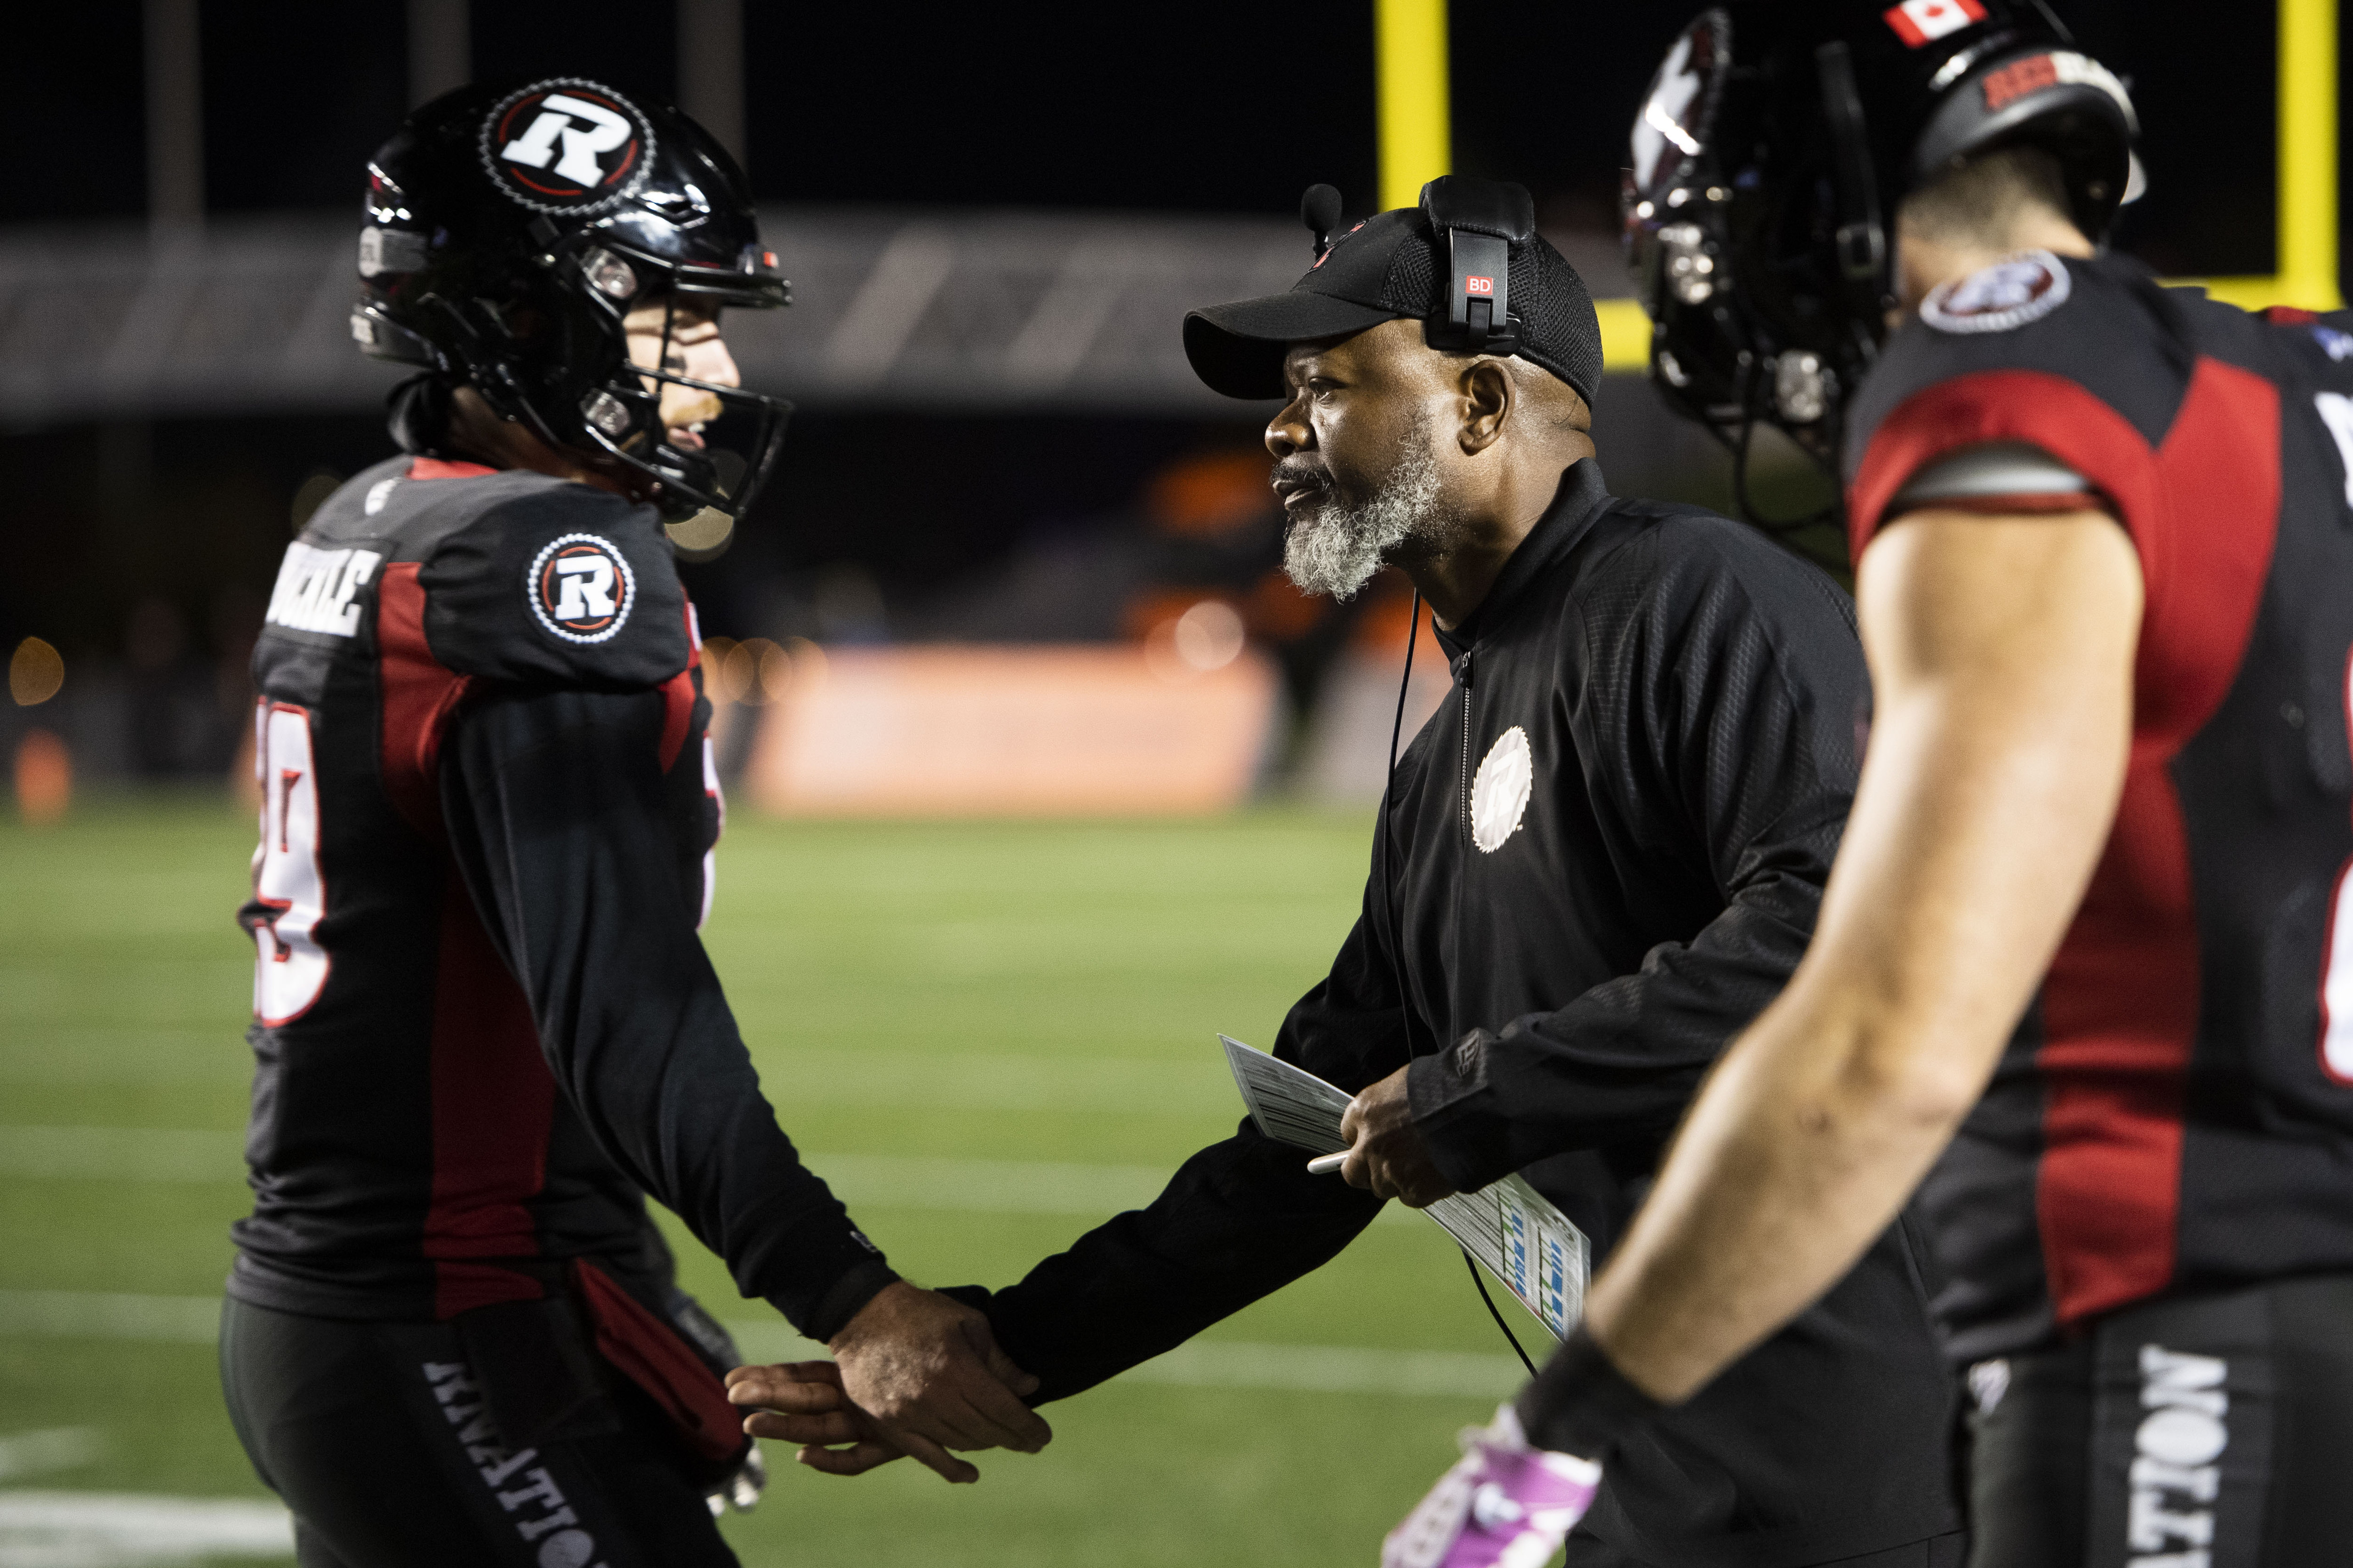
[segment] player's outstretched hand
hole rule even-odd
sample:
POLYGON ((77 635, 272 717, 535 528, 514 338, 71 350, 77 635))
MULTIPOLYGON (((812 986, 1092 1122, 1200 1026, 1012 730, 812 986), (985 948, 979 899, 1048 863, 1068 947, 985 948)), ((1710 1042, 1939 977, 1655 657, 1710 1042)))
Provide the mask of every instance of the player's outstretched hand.
POLYGON ((981 1314, 946 1297, 899 1281, 885 1288, 830 1342, 838 1363, 738 1369, 729 1379, 730 1398, 740 1405, 767 1406, 776 1417, 753 1416, 746 1430, 804 1443, 800 1461, 832 1473, 857 1474, 904 1452, 955 1483, 976 1480, 979 1471, 946 1450, 1004 1447, 1035 1453, 1051 1440, 1051 1428, 1020 1400, 1039 1384, 998 1350, 981 1314))
POLYGON ((1489 1427, 1465 1429, 1459 1437, 1465 1455, 1383 1542, 1381 1568, 1514 1568, 1547 1562, 1591 1504, 1602 1473, 1598 1462, 1529 1447, 1512 1405, 1504 1404, 1489 1427))
POLYGON ((839 1367, 830 1361, 736 1367, 725 1379, 729 1398, 738 1406, 751 1410, 744 1427, 749 1435, 796 1443, 797 1462, 832 1475, 857 1475, 905 1456, 902 1449, 887 1440, 874 1422, 849 1404, 842 1390, 839 1367))
POLYGON ((1340 1170, 1344 1180, 1383 1198, 1396 1198, 1410 1207, 1421 1208, 1451 1194, 1455 1188, 1437 1169, 1427 1143, 1412 1118, 1407 1092, 1407 1069, 1402 1068, 1358 1093, 1344 1115, 1341 1131, 1353 1144, 1340 1170))

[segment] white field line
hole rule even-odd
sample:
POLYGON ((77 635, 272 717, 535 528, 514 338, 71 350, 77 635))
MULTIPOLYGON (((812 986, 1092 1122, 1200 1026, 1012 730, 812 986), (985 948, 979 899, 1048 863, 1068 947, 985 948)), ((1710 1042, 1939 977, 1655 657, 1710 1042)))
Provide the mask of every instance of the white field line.
POLYGON ((0 1334, 28 1337, 121 1340, 210 1345, 217 1342, 218 1297, 47 1290, 0 1289, 0 1334))
POLYGON ((164 1564, 193 1563, 216 1555, 291 1557, 294 1548, 291 1517, 278 1502, 179 1498, 138 1494, 0 1489, 0 1568, 160 1568, 164 1564))
MULTIPOLYGON (((1213 1050, 1194 1060, 1113 1059, 1014 1055, 960 1055, 807 1050, 754 1050, 763 1087, 788 1128, 798 1106, 914 1110, 1073 1111, 1202 1117, 1229 1129, 1243 1114, 1229 1074, 1213 1050)), ((0 1041, 0 1083, 245 1082, 251 1073, 250 1054, 233 1031, 215 1037, 185 1030, 63 1031, 26 1023, 15 1031, 27 1042, 0 1041)))
MULTIPOLYGON (((809 1152, 806 1160, 848 1205, 869 1207, 1032 1215, 1063 1215, 1098 1218, 1148 1205, 1160 1194, 1176 1167, 809 1152)), ((80 1127, 0 1126, 0 1175, 41 1179, 91 1179, 166 1183, 243 1180, 242 1133, 80 1127)), ((1384 1208, 1378 1223, 1412 1225, 1413 1216, 1395 1206, 1384 1208)))
MULTIPOLYGON (((1467 1352, 1259 1343, 1209 1340, 1191 1342, 1122 1374, 1124 1381, 1211 1388, 1418 1395, 1501 1397, 1517 1387, 1524 1375, 1516 1362, 1505 1356, 1467 1352)), ((191 1343, 210 1342, 216 1336, 219 1302, 209 1297, 0 1290, 0 1335, 116 1339, 191 1343)), ((826 1347, 802 1338, 778 1320, 729 1321, 741 1352, 754 1363, 826 1359, 826 1347)))
POLYGON ((240 1181, 244 1178, 243 1134, 225 1131, 80 1127, 0 1126, 0 1175, 55 1179, 106 1179, 151 1182, 240 1181))
POLYGON ((102 1435, 93 1427, 63 1427, 23 1432, 0 1436, 0 1481, 11 1481, 25 1477, 79 1468, 95 1460, 103 1449, 102 1435))

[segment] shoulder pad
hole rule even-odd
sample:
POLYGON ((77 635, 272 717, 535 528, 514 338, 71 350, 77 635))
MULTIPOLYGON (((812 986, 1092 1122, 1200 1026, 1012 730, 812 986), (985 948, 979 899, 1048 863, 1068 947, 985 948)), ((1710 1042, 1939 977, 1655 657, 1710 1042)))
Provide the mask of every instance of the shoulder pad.
POLYGON ((441 538, 420 564, 417 581, 426 593, 425 632, 435 658, 458 673, 506 681, 607 690, 637 690, 659 685, 687 666, 690 656, 684 593, 654 510, 589 486, 552 480, 501 500, 441 538))

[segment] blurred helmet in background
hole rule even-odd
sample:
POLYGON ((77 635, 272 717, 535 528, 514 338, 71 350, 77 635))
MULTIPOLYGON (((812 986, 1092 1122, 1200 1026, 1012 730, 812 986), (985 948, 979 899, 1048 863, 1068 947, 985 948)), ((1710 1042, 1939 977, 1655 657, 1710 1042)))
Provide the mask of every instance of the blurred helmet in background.
POLYGON ((2057 161, 2073 221, 2095 245, 2104 239, 2122 202, 2137 195, 2137 121, 2125 86, 2083 52, 2043 5, 2007 0, 1737 0, 1700 14, 1677 40, 1654 77, 1634 125, 1621 205, 1627 250, 1641 300, 1653 320, 1651 375, 1672 405, 1742 441, 1758 420, 1778 426, 1826 461, 1835 453, 1841 402, 1873 360, 1894 302, 1894 216, 1905 195, 1961 160, 2013 144, 2042 147, 2057 161))
POLYGON ((767 310, 789 303, 788 285, 761 242, 745 179, 727 152, 683 113, 580 78, 554 78, 517 87, 467 86, 417 109, 371 161, 352 333, 365 353, 427 371, 395 397, 394 433, 410 449, 426 449, 438 436, 432 410, 456 384, 475 386, 498 414, 522 421, 543 439, 631 476, 670 519, 711 509, 740 517, 767 472, 791 408, 788 402, 631 363, 622 323, 632 309, 657 303, 664 308, 663 365, 670 363, 670 314, 683 302, 767 310), (663 384, 689 385, 717 398, 723 412, 698 427, 699 447, 673 445, 659 412, 663 384))

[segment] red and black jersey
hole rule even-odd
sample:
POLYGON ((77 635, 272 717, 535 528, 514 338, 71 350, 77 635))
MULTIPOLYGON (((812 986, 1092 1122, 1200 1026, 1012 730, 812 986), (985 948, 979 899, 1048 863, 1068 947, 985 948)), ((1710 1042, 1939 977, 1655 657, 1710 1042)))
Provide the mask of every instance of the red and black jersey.
POLYGON ((2353 316, 2255 315, 2156 281, 2130 261, 2026 252, 1936 290, 1894 339, 1858 395, 1850 449, 1849 510, 1856 554, 1908 504, 2104 508, 2130 532, 2145 581, 2129 766, 2115 826, 2083 903, 1988 1092, 1922 1192, 1954 1281, 1939 1304, 1963 1361, 2023 1349, 2146 1298, 2353 1266, 2353 942, 2343 929, 2353 829, 2347 681, 2353 610, 2353 316), (2081 478, 2003 497, 1997 479, 1939 491, 1936 478, 2007 449, 2081 478))
POLYGON ((254 1103, 247 1151, 256 1206, 237 1226, 233 1295, 266 1307, 332 1317, 428 1320, 545 1293, 572 1259, 596 1259, 649 1288, 667 1284, 668 1255, 644 1213, 643 1194, 667 1204, 728 1264, 745 1295, 767 1298, 805 1331, 825 1338, 894 1276, 777 1127, 699 938, 722 808, 709 747, 692 615, 653 510, 591 487, 533 474, 403 458, 360 474, 325 502, 287 552, 255 657, 261 840, 243 921, 257 942, 254 1103))

